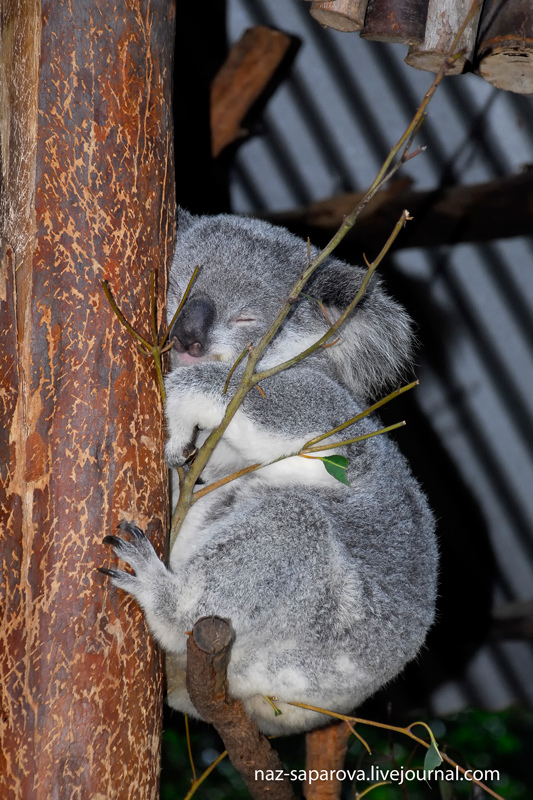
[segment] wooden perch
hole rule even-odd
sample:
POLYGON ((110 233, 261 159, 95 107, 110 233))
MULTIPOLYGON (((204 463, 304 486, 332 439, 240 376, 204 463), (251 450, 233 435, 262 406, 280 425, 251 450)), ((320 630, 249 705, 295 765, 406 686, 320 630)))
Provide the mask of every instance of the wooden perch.
POLYGON ((530 0, 507 0, 502 5, 501 0, 485 0, 477 48, 478 65, 477 70, 482 77, 490 83, 499 88, 519 93, 529 94, 533 93, 533 7, 530 0))
POLYGON ((216 158, 226 146, 246 135, 247 131, 241 125, 252 107, 264 92, 286 55, 292 40, 290 36, 264 26, 257 26, 246 30, 240 40, 233 45, 226 60, 217 74, 211 86, 211 100, 210 104, 212 155, 216 158))
MULTIPOLYGON (((482 184, 450 187, 440 190, 415 192, 409 189, 409 181, 404 179, 394 183, 386 190, 377 194, 361 214, 358 224, 348 235, 337 252, 341 257, 359 261, 364 250, 369 257, 382 246, 402 209, 407 208, 414 218, 396 240, 395 248, 422 247, 463 242, 480 242, 520 235, 530 235, 533 228, 533 169, 522 173, 482 184)), ((359 192, 339 196, 288 212, 265 215, 271 222, 284 225, 301 236, 309 236, 318 246, 327 241, 360 199, 359 192)))
MULTIPOLYGON (((331 775, 333 770, 336 776, 343 767, 349 738, 351 731, 345 723, 336 723, 323 728, 308 732, 306 736, 306 769, 307 775, 313 770, 331 775)), ((335 777, 331 780, 305 783, 303 789, 305 800, 337 800, 341 797, 342 781, 335 777)))
POLYGON ((361 37, 369 40, 416 45, 420 44, 424 41, 426 21, 428 9, 428 0, 369 0, 364 27, 361 33, 361 37))
POLYGON ((312 4, 310 13, 318 22, 324 26, 333 28, 340 31, 349 32, 360 30, 364 26, 365 14, 368 0, 315 0, 312 4))
MULTIPOLYGON (((425 36, 422 44, 411 46, 405 61, 412 67, 437 73, 441 66, 443 59, 449 54, 452 44, 472 5, 472 0, 429 0, 425 36)), ((462 73, 467 63, 472 62, 473 58, 476 36, 481 10, 481 3, 477 12, 472 18, 466 28, 460 41, 458 50, 462 51, 461 55, 453 61, 447 73, 451 75, 462 73)))
POLYGON ((262 770, 265 775, 271 769, 274 775, 283 774, 284 768, 277 754, 252 720, 247 715, 242 702, 231 698, 228 694, 226 671, 229 662, 232 639, 232 634, 228 621, 215 616, 201 618, 195 625, 187 643, 187 663, 186 686, 191 700, 203 718, 214 726, 222 739, 227 750, 229 758, 241 775, 254 800, 295 800, 291 784, 286 778, 282 781, 256 779, 255 770, 262 770))

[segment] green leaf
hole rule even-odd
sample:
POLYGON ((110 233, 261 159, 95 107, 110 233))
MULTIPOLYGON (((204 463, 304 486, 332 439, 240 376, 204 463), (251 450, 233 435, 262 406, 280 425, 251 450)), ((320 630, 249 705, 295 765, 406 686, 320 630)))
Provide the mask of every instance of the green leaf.
POLYGON ((424 771, 427 772, 433 771, 435 769, 441 764, 442 760, 435 741, 433 735, 431 735, 431 746, 427 751, 425 756, 424 765, 424 771))
POLYGON ((349 461, 345 456, 339 455, 329 455, 318 458, 322 460, 327 471, 330 474, 336 479, 342 483, 349 486, 350 485, 347 479, 346 471, 349 461))

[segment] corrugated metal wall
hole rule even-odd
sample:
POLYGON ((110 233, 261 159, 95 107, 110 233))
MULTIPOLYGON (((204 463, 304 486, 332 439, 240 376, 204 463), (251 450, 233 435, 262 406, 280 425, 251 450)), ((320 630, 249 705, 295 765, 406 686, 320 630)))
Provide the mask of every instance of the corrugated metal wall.
MULTIPOLYGON (((398 251, 384 271, 392 276, 392 286, 420 324, 421 351, 417 400, 424 421, 418 435, 435 445, 423 449, 415 470, 429 486, 435 483, 443 547, 454 537, 449 582, 465 583, 463 608, 451 615, 449 646, 453 648, 454 629, 476 625, 476 616, 469 622, 468 607, 479 599, 477 581, 488 583, 494 605, 533 598, 533 238, 508 239, 477 245, 398 251), (465 501, 476 507, 474 517, 465 514, 465 501), (446 460, 452 469, 438 472, 446 460), (496 576, 490 574, 493 555, 496 576), (419 433, 428 424, 428 437, 419 433)), ((230 184, 234 212, 289 209, 348 190, 365 189, 415 111, 433 76, 411 69, 403 61, 407 48, 363 41, 359 36, 322 29, 309 15, 309 4, 302 0, 228 0, 230 42, 249 25, 266 24, 299 36, 303 42, 290 77, 272 99, 263 117, 263 128, 240 149, 230 184)), ((446 78, 430 108, 430 116, 419 137, 428 151, 406 164, 403 173, 414 178, 417 190, 450 184, 482 182, 518 171, 533 161, 533 99, 495 89, 474 75, 446 78)), ((498 708, 518 701, 533 706, 533 649, 529 642, 503 641, 473 649, 464 669, 445 670, 433 684, 432 708, 440 714, 472 703, 498 708)), ((461 629, 461 638, 479 642, 483 633, 461 629)))

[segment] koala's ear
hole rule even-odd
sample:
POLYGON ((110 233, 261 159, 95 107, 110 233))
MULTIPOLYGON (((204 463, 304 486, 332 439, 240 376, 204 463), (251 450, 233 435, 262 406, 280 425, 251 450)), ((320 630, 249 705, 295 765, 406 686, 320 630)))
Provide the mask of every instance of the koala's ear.
MULTIPOLYGON (((379 278, 374 275, 363 298, 340 330, 339 341, 325 351, 336 366, 344 381, 357 396, 372 397, 401 378, 404 370, 410 364, 414 340, 411 320, 403 308, 385 292, 379 278)), ((318 268, 307 285, 309 294, 327 305, 330 318, 335 320, 355 297, 361 286, 366 270, 331 259, 318 268)))
POLYGON ((177 213, 177 220, 178 230, 181 232, 185 231, 187 228, 191 226, 194 220, 194 216, 186 210, 178 206, 177 213))
MULTIPOLYGON (((327 306, 338 307, 339 311, 344 310, 356 295, 362 283, 366 271, 359 267, 352 266, 338 260, 330 258, 322 265, 316 271, 310 279, 305 289, 314 297, 320 300, 327 306)), ((367 289, 367 295, 372 291, 374 280, 367 289)))

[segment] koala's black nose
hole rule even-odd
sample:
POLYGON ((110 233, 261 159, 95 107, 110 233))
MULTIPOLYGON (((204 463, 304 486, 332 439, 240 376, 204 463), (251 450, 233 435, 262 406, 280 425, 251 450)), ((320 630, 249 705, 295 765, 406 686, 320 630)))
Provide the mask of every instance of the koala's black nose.
POLYGON ((171 337, 176 339, 175 346, 178 352, 186 352, 192 356, 198 357, 204 354, 208 335, 215 318, 215 305, 208 297, 187 300, 171 331, 171 337))

